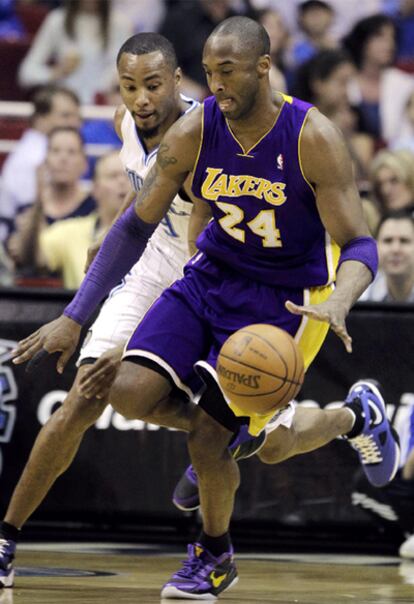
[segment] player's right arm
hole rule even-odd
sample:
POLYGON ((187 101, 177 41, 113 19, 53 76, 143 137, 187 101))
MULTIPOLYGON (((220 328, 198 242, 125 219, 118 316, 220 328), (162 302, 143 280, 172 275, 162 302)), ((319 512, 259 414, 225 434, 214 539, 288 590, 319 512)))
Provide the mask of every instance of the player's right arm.
POLYGON ((31 359, 36 355, 35 363, 40 355, 61 352, 57 365, 58 372, 62 372, 68 360, 75 350, 79 339, 81 327, 87 320, 99 303, 140 258, 150 237, 195 165, 200 143, 201 131, 202 109, 199 108, 179 119, 166 134, 161 142, 157 156, 157 161, 148 174, 134 204, 118 220, 109 231, 79 290, 72 301, 66 308, 62 316, 38 330, 33 334, 19 343, 13 354, 13 363, 19 364, 31 359))

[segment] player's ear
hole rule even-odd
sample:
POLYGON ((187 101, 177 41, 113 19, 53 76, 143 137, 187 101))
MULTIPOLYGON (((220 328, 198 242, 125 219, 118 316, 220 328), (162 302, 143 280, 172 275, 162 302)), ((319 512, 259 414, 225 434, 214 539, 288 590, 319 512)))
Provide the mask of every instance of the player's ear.
POLYGON ((270 56, 266 54, 267 55, 261 55, 258 60, 257 62, 257 66, 256 66, 259 77, 264 77, 269 74, 271 67, 271 61, 270 56))
POLYGON ((182 71, 180 67, 177 67, 174 73, 175 83, 177 87, 180 86, 182 78, 182 71))

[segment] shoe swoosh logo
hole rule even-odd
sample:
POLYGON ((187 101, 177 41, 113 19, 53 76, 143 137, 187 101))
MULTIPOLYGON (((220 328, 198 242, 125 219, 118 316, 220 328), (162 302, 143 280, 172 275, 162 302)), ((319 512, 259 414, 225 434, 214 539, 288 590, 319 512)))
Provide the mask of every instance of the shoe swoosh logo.
POLYGON ((383 417, 377 406, 370 401, 368 401, 369 408, 374 412, 373 424, 375 425, 375 426, 379 424, 383 421, 383 417))
POLYGON ((226 577, 227 575, 227 573, 222 574, 224 575, 218 575, 217 577, 215 571, 213 571, 210 575, 212 582, 212 583, 215 588, 219 587, 226 577))

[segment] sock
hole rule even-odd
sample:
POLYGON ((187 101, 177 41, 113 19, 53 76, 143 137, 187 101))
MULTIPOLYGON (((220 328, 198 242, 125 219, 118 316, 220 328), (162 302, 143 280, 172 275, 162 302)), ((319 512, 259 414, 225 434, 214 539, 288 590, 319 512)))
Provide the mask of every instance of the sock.
POLYGON ((17 542, 19 538, 20 530, 12 525, 4 521, 0 524, 0 536, 7 540, 11 540, 17 542))
POLYGON ((218 537, 212 537, 208 535, 203 531, 200 536, 198 541, 202 545, 211 553, 216 557, 218 557, 222 554, 231 550, 231 542, 229 532, 227 532, 222 535, 218 537))
POLYGON ((345 436, 350 439, 354 438, 359 435, 362 431, 365 423, 365 418, 362 412, 361 405, 357 402, 352 402, 347 404, 345 408, 354 416, 354 423, 352 428, 345 436))

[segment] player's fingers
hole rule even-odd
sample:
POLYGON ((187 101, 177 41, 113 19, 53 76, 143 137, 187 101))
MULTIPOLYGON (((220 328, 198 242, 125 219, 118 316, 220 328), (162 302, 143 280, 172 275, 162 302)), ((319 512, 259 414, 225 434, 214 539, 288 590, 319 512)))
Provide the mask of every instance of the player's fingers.
POLYGON ((57 372, 61 374, 62 374, 65 368, 67 363, 72 355, 74 351, 72 347, 71 347, 62 351, 62 353, 59 358, 57 362, 57 372))
POLYGON ((289 300, 285 302, 285 306, 287 310, 293 314, 303 315, 304 307, 296 304, 289 300))
POLYGON ((111 364, 102 367, 87 379, 83 381, 80 381, 79 388, 82 393, 87 391, 94 387, 94 385, 103 381, 104 380, 108 381, 113 379, 116 373, 116 368, 111 364))
POLYGON ((34 342, 31 346, 27 346, 23 348, 18 347, 16 356, 14 356, 12 360, 13 364, 21 364, 31 359, 42 347, 40 339, 34 342))
POLYGON ((33 346, 40 342, 40 335, 34 336, 35 335, 31 336, 31 337, 21 341, 18 343, 16 348, 12 350, 12 358, 17 357, 24 353, 28 350, 33 346))
POLYGON ((101 375, 100 378, 88 384, 88 386, 81 389, 80 390, 81 395, 88 399, 96 397, 109 390, 110 387, 113 381, 113 375, 101 375))
POLYGON ((352 353, 352 339, 350 335, 348 333, 346 329, 345 325, 341 324, 342 325, 337 325, 331 324, 331 328, 335 333, 342 341, 348 353, 352 353))
POLYGON ((309 306, 305 306, 297 305, 290 301, 286 301, 285 306, 292 314, 300 315, 309 317, 316 320, 325 322, 329 322, 329 315, 326 313, 315 307, 309 306))
POLYGON ((24 346, 28 344, 34 340, 38 339, 40 336, 40 330, 37 330, 25 338, 20 341, 19 340, 18 347, 24 346))
POLYGON ((31 373, 36 370, 43 361, 49 356, 49 352, 43 348, 42 348, 34 354, 34 355, 29 361, 27 366, 25 370, 27 374, 28 373, 31 373))
POLYGON ((87 387, 90 383, 106 373, 110 370, 110 366, 108 361, 104 359, 98 359, 94 364, 89 366, 82 375, 80 379, 79 384, 80 388, 87 387))

